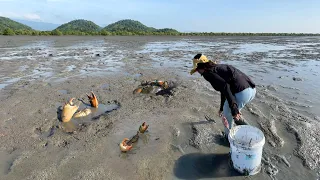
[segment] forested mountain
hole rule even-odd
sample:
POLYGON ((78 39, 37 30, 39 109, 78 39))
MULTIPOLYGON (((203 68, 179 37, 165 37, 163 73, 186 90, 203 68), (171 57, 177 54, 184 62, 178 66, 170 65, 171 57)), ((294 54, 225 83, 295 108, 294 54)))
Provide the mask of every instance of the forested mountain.
POLYGON ((92 32, 96 32, 100 30, 102 28, 93 22, 88 20, 78 19, 78 20, 74 20, 67 23, 63 24, 55 29, 61 31, 62 33, 67 32, 83 32, 87 33, 92 32))
POLYGON ((15 33, 15 31, 31 31, 32 29, 32 28, 23 24, 17 22, 5 17, 1 17, 0 15, 0 34, 10 35, 14 35, 15 33))
POLYGON ((151 27, 147 27, 147 26, 138 21, 128 19, 122 20, 116 22, 109 25, 102 29, 111 32, 121 31, 134 32, 148 32, 155 31, 156 29, 151 27))

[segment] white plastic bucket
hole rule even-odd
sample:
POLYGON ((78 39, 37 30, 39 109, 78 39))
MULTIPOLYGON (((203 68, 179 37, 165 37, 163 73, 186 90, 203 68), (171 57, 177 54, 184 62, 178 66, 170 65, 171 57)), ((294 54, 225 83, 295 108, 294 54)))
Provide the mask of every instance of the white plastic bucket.
POLYGON ((265 143, 265 138, 263 132, 259 129, 255 127, 248 125, 241 125, 233 127, 230 131, 228 137, 230 144, 230 148, 231 158, 234 169, 243 174, 250 175, 255 175, 260 171, 261 167, 262 150, 265 143))

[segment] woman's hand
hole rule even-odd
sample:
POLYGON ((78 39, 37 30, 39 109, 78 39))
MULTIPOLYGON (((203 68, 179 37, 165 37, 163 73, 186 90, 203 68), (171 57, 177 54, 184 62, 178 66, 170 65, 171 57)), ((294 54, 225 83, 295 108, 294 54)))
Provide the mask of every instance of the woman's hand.
POLYGON ((224 117, 222 117, 222 122, 227 129, 229 129, 229 125, 228 120, 224 117))
POLYGON ((241 116, 241 113, 239 113, 235 115, 234 114, 233 119, 237 121, 240 120, 241 116))

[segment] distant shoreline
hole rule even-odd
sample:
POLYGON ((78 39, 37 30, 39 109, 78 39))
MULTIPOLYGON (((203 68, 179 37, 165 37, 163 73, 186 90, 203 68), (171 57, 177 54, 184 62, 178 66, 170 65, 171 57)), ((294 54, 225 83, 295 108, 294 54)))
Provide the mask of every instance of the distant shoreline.
POLYGON ((83 34, 79 33, 72 34, 68 33, 64 34, 62 32, 58 34, 51 31, 34 31, 30 33, 20 34, 13 33, 15 34, 1 34, 0 32, 0 36, 214 36, 228 36, 226 37, 235 36, 320 36, 320 33, 315 34, 309 33, 182 33, 172 34, 168 33, 168 34, 142 33, 122 32, 110 32, 110 34, 102 34, 98 32, 88 33, 83 32, 83 34))

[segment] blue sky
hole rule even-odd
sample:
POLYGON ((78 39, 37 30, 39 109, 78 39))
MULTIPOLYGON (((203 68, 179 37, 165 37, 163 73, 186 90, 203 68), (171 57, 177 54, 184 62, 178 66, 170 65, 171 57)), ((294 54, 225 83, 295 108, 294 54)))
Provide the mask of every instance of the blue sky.
POLYGON ((106 25, 122 19, 132 19, 137 20, 148 26, 159 28, 169 27, 182 31, 194 31, 201 32, 205 31, 216 32, 291 32, 320 33, 320 0, 218 0, 0 0, 0 16, 61 24, 76 19, 85 19, 90 20, 100 25, 106 25))

